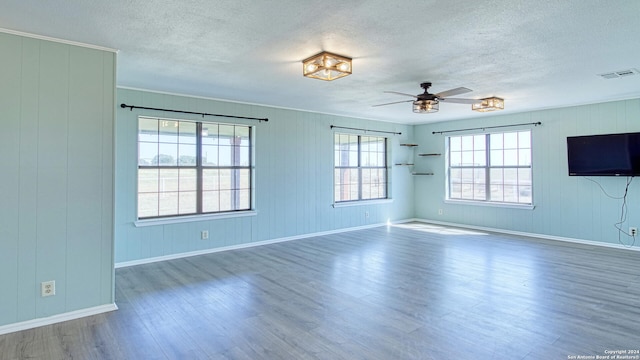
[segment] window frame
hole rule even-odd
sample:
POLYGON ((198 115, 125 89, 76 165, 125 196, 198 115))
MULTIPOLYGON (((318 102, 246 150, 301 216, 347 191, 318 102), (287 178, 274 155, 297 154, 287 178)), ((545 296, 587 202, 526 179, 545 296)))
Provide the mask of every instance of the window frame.
MULTIPOLYGON (((354 205, 364 203, 385 202, 390 201, 389 179, 390 173, 388 165, 389 153, 389 139, 384 136, 374 136, 359 134, 338 132, 334 132, 333 137, 333 156, 334 160, 333 173, 333 201, 334 207, 354 205), (364 166, 363 160, 362 138, 374 138, 383 139, 383 153, 382 166, 364 166), (357 162, 356 166, 346 166, 340 165, 338 159, 341 155, 336 155, 337 149, 339 143, 336 141, 339 136, 357 137, 357 162), (338 182, 336 172, 342 169, 348 169, 357 171, 357 199, 337 200, 338 189, 347 183, 338 182), (363 198, 363 189, 364 185, 363 178, 363 170, 384 170, 382 186, 383 184, 383 197, 375 197, 363 198)), ((369 187, 369 194, 373 188, 369 187)), ((367 184, 372 186, 372 183, 367 184)))
MULTIPOLYGON (((446 170, 445 193, 445 202, 462 203, 478 205, 534 209, 533 182, 533 132, 529 129, 521 129, 519 130, 484 133, 471 133, 445 137, 446 155, 445 166, 446 170), (460 184, 461 197, 452 197, 452 170, 484 170, 484 177, 483 188, 485 199, 462 197, 462 180, 460 184), (459 151, 462 158, 462 152, 470 152, 483 151, 484 165, 464 165, 461 158, 460 165, 452 166, 452 155, 451 138, 459 138, 461 142, 463 137, 480 137, 484 139, 483 149, 479 150, 474 146, 470 149, 462 150, 462 145, 459 151), (507 170, 516 170, 516 183, 508 186, 516 189, 516 201, 505 201, 507 185, 503 176, 501 182, 492 181, 492 170, 501 170, 503 174, 507 170), (497 148, 492 148, 491 139, 492 135, 503 135, 516 133, 517 143, 515 147, 506 148, 504 144, 497 148), (510 164, 504 165, 504 154, 506 150, 515 151, 517 159, 516 165, 510 164), (503 158, 502 164, 492 164, 492 150, 502 152, 503 158), (492 199, 492 189, 495 185, 502 188, 502 200, 492 199), (518 170, 528 170, 528 184, 524 183, 521 186, 518 170), (529 150, 524 160, 528 159, 528 165, 520 164, 521 150, 529 150), (528 133, 528 143, 521 146, 519 133, 528 133), (528 196, 520 194, 524 190, 529 192, 528 196), (520 201, 521 197, 526 201, 520 201)), ((476 184, 474 179, 472 185, 476 184)))
MULTIPOLYGON (((247 124, 225 123, 186 119, 174 119, 140 115, 138 119, 136 138, 137 151, 136 166, 136 217, 135 226, 144 226, 159 223, 166 223, 202 220, 212 218, 220 218, 255 215, 254 200, 255 196, 254 173, 255 166, 254 145, 255 127, 247 124), (165 170, 174 170, 188 169, 195 170, 195 212, 180 213, 179 204, 174 213, 161 214, 159 203, 155 216, 141 216, 140 207, 140 179, 141 171, 150 169, 165 170), (203 143, 203 138, 207 136, 205 129, 213 126, 232 126, 235 135, 237 126, 246 129, 248 141, 248 146, 237 146, 246 148, 246 165, 235 164, 233 159, 230 165, 215 165, 205 164, 202 157, 203 143), (242 182, 246 184, 247 188, 234 188, 226 189, 234 196, 234 191, 248 190, 248 199, 237 203, 229 210, 204 211, 204 183, 206 179, 203 174, 205 170, 247 170, 247 178, 242 182), (164 142, 160 139, 162 122, 176 122, 178 129, 181 123, 188 123, 195 124, 195 151, 195 165, 189 165, 181 164, 180 149, 175 165, 161 165, 161 157, 160 148, 161 144, 175 145, 179 149, 181 145, 179 131, 175 142, 164 142), (142 119, 157 121, 158 125, 158 141, 141 141, 141 123, 142 119), (158 148, 158 164, 141 164, 141 143, 157 144, 158 148), (247 204, 247 206, 237 206, 247 204)), ((219 143, 214 146, 219 150, 223 146, 228 146, 230 151, 234 152, 234 145, 223 145, 219 143)), ((148 194, 157 194, 159 199, 163 192, 159 190, 148 194)), ((221 193, 220 181, 218 181, 216 190, 221 193)), ((159 182, 161 178, 158 173, 159 182)), ((235 200, 231 200, 232 205, 235 200)))

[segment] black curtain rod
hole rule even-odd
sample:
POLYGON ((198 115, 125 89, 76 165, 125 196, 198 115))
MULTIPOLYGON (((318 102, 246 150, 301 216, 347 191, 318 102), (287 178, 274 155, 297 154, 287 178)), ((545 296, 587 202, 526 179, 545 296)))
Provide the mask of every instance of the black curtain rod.
POLYGON ((346 127, 331 125, 330 127, 331 129, 336 128, 344 129, 357 130, 367 132, 387 133, 390 134, 400 135, 403 133, 399 132, 382 131, 376 130, 366 129, 358 128, 346 127))
POLYGON ((455 130, 437 131, 433 131, 432 134, 442 134, 454 132, 468 131, 475 130, 482 130, 498 128, 512 127, 519 126, 528 125, 532 125, 537 126, 543 124, 540 122, 534 122, 530 123, 515 124, 507 125, 496 126, 480 127, 475 128, 459 129, 455 130))
POLYGON ((263 121, 267 122, 269 118, 262 118, 248 117, 229 115, 198 112, 185 111, 179 110, 167 109, 159 108, 143 107, 141 106, 127 105, 123 103, 119 106, 122 108, 130 108, 131 112, 134 108, 137 109, 152 110, 169 112, 200 115, 203 117, 206 116, 225 117, 230 118, 243 119, 256 120, 261 122, 263 121))

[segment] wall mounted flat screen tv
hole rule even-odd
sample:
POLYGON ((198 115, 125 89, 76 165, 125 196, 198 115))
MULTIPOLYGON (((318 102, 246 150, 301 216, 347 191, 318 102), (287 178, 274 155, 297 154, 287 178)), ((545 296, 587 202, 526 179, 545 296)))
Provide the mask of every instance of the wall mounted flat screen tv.
POLYGON ((611 134, 584 136, 567 137, 568 169, 570 176, 635 176, 640 175, 640 133, 620 133, 618 134, 611 134))

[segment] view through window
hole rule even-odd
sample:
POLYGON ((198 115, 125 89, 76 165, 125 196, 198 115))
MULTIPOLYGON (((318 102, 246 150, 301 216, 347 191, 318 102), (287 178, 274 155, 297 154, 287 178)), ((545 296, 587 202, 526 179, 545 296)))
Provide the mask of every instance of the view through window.
POLYGON ((334 138, 334 202, 341 202, 387 198, 387 169, 386 165, 387 151, 387 139, 382 137, 335 133, 334 138))
POLYGON ((147 218, 247 210, 251 209, 251 187, 252 165, 251 150, 252 144, 251 127, 243 125, 223 124, 140 117, 138 129, 138 219, 147 218))
POLYGON ((456 136, 448 136, 448 185, 447 198, 454 200, 467 200, 487 202, 526 204, 532 204, 532 167, 531 144, 531 130, 511 132, 456 136))

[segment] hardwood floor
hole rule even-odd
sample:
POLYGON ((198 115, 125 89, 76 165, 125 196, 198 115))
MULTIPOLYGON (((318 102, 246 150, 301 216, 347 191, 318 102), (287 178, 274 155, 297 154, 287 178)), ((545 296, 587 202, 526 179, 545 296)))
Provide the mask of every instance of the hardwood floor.
POLYGON ((447 228, 425 224, 414 223, 312 238, 120 269, 116 270, 116 299, 119 311, 0 336, 1 359, 528 359, 567 359, 573 356, 606 355, 609 350, 640 350, 640 265, 638 252, 447 228))

